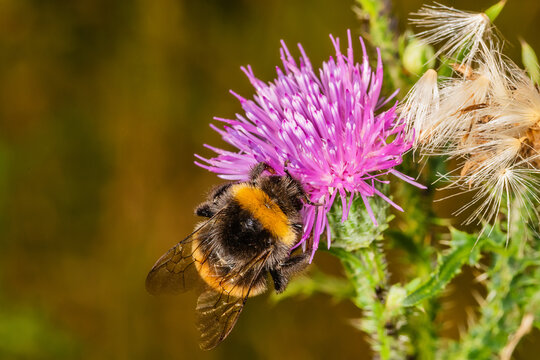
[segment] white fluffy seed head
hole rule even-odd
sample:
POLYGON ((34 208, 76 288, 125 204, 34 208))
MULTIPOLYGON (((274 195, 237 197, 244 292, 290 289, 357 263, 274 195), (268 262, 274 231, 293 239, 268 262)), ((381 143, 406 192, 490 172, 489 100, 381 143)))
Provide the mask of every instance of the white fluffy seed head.
POLYGON ((466 191, 476 191, 473 200, 461 208, 458 213, 473 209, 466 223, 489 221, 495 218, 503 201, 509 210, 512 202, 529 209, 538 206, 540 195, 540 93, 523 70, 502 54, 500 45, 493 33, 493 28, 486 14, 466 12, 438 5, 422 7, 411 21, 425 30, 419 34, 428 43, 441 44, 436 56, 455 59, 453 77, 438 82, 435 71, 425 74, 412 89, 405 102, 402 114, 411 130, 417 134, 415 145, 425 155, 444 155, 458 160, 458 168, 442 177, 451 181, 449 187, 458 187, 466 191))
POLYGON ((505 169, 511 166, 519 156, 522 146, 522 140, 511 137, 498 135, 491 138, 486 138, 481 141, 474 140, 462 146, 454 151, 452 155, 458 157, 463 157, 467 159, 464 165, 461 169, 461 176, 460 181, 470 188, 480 186, 492 176, 499 173, 501 169, 505 169))
POLYGON ((512 69, 511 62, 503 56, 498 46, 493 48, 483 49, 482 50, 477 58, 478 68, 477 72, 490 80, 490 96, 494 99, 507 97, 509 94, 509 88, 515 80, 515 71, 511 71, 516 69, 512 69))

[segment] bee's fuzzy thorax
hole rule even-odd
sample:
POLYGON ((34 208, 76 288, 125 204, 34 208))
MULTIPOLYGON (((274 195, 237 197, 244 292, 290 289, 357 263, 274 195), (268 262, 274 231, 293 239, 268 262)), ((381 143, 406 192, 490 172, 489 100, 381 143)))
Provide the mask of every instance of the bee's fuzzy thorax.
POLYGON ((275 201, 274 201, 260 188, 252 186, 247 183, 241 183, 233 186, 231 192, 235 201, 239 204, 241 208, 251 213, 255 219, 259 221, 264 228, 268 231, 278 240, 284 243, 288 246, 292 246, 295 241, 295 234, 292 230, 291 225, 287 217, 275 201))

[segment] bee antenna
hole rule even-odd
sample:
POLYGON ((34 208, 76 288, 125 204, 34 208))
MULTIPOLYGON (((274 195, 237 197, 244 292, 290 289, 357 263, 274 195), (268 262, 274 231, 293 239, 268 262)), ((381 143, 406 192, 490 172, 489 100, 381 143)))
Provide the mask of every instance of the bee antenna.
POLYGON ((291 174, 288 169, 288 167, 291 162, 289 159, 286 159, 284 162, 283 166, 283 170, 287 177, 292 178, 290 179, 295 179, 291 174))
POLYGON ((318 206, 323 206, 326 204, 322 203, 316 203, 311 201, 307 195, 308 194, 304 194, 304 199, 303 199, 305 203, 309 204, 307 205, 318 206))

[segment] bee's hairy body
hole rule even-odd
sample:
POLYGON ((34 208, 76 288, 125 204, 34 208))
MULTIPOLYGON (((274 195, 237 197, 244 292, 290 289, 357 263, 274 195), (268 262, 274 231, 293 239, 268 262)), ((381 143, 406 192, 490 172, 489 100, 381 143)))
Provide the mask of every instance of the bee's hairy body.
POLYGON ((261 177, 258 173, 260 169, 255 168, 251 181, 234 184, 224 184, 215 189, 207 201, 200 205, 195 212, 199 215, 210 217, 221 211, 220 217, 214 225, 199 232, 193 243, 195 264, 202 279, 210 286, 218 290, 222 287, 233 296, 245 295, 250 284, 249 296, 255 296, 265 291, 267 272, 271 273, 278 292, 285 290, 278 283, 289 279, 276 279, 282 274, 277 273, 289 257, 290 248, 299 241, 302 234, 302 218, 299 212, 303 205, 301 198, 304 194, 298 182, 290 177, 272 175, 261 177), (243 277, 233 278, 229 281, 223 281, 223 277, 232 269, 230 265, 241 266, 268 249, 270 253, 263 269, 252 284, 242 280, 251 279, 250 273, 243 277), (207 242, 199 240, 209 238, 214 240, 207 242), (207 254, 208 261, 204 261, 203 254, 207 254))
POLYGON ((249 181, 223 184, 214 189, 205 201, 197 207, 196 214, 209 219, 197 225, 194 232, 163 255, 156 263, 148 275, 146 282, 147 289, 152 294, 185 292, 197 278, 202 279, 208 288, 199 297, 197 307, 199 328, 201 332, 200 348, 211 349, 227 337, 237 320, 248 297, 258 295, 267 290, 267 278, 270 273, 276 293, 284 291, 291 277, 308 266, 309 253, 291 254, 292 247, 300 241, 303 231, 303 224, 300 212, 307 197, 300 183, 286 172, 286 176, 262 175, 267 170, 273 172, 266 164, 260 163, 252 169, 249 181))

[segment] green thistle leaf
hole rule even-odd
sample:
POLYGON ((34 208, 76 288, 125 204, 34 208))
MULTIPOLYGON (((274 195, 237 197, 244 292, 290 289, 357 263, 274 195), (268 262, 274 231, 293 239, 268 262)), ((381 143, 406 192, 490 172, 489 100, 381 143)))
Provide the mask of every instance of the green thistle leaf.
MULTIPOLYGON (((437 267, 433 273, 427 280, 410 292, 403 302, 403 306, 407 307, 419 305, 423 301, 434 297, 440 294, 455 276, 461 272, 462 266, 466 263, 473 264, 477 263, 480 258, 480 250, 481 246, 480 241, 477 236, 465 233, 452 228, 451 233, 452 238, 451 243, 451 247, 445 255, 439 257, 437 267)), ((410 289, 410 286, 405 287, 410 289)))
MULTIPOLYGON (((533 242, 538 242, 538 233, 527 226, 514 226, 511 232, 513 238, 507 243, 507 236, 497 225, 486 229, 485 234, 484 249, 490 253, 490 261, 486 268, 486 278, 484 282, 487 292, 486 298, 482 300, 478 318, 460 338, 459 341, 450 341, 446 349, 437 353, 437 359, 477 359, 500 358, 509 359, 516 344, 512 344, 513 338, 517 333, 524 318, 531 314, 535 315, 537 323, 540 308, 539 281, 540 269, 537 261, 540 257, 540 253, 533 248, 533 242), (503 351, 507 355, 502 357, 503 351)), ((517 338, 517 342, 527 334, 523 333, 517 338)))

